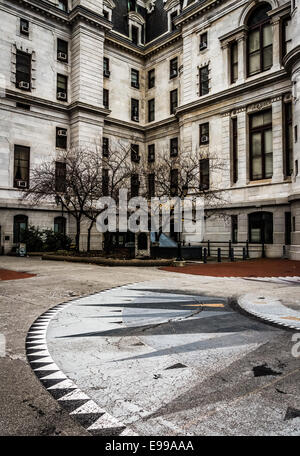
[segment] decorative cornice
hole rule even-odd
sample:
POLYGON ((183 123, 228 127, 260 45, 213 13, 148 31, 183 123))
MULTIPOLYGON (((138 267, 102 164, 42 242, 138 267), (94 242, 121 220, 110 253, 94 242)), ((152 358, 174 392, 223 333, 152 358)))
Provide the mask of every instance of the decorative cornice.
POLYGON ((174 22, 176 26, 181 25, 182 25, 191 21, 198 17, 200 15, 216 6, 221 3, 222 3, 222 0, 200 0, 194 5, 193 3, 189 8, 185 8, 181 14, 176 18, 175 18, 174 22))

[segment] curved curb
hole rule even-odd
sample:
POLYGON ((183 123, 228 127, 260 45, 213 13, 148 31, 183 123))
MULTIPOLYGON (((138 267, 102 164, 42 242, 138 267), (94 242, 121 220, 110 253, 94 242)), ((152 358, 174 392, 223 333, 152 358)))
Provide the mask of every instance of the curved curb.
MULTIPOLYGON (((300 325, 297 326, 280 321, 281 316, 277 315, 268 316, 268 314, 262 312, 257 310, 256 307, 260 304, 254 304, 250 302, 250 299, 260 299, 255 297, 255 295, 251 294, 244 294, 246 295, 239 296, 236 300, 236 306, 240 309, 246 314, 258 318, 261 322, 272 324, 272 325, 282 329, 297 331, 300 331, 300 325)), ((277 306, 278 311, 284 311, 283 313, 291 312, 290 313, 296 312, 289 309, 282 305, 279 300, 274 300, 274 298, 269 297, 269 303, 261 303, 260 306, 264 306, 273 305, 277 306)), ((292 317, 294 315, 289 315, 292 317)))
MULTIPOLYGON (((34 321, 29 330, 26 337, 26 353, 27 359, 33 371, 42 384, 58 403, 63 408, 68 412, 71 417, 77 421, 93 436, 137 436, 134 432, 123 423, 116 419, 105 410, 99 407, 88 395, 78 388, 76 384, 63 373, 53 360, 48 350, 46 339, 46 334, 50 321, 60 312, 67 307, 73 304, 74 300, 70 301, 64 302, 53 307, 42 314, 34 321)), ((109 290, 108 289, 88 295, 90 296, 104 292, 109 290)), ((109 289, 116 289, 122 286, 109 289)))

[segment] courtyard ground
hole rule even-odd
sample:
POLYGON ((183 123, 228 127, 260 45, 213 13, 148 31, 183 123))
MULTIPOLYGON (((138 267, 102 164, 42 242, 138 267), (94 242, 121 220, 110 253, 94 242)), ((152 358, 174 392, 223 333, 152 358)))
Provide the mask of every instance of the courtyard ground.
MULTIPOLYGON (((38 258, 26 258, 0 257, 0 268, 34 275, 30 278, 0 282, 0 308, 1 312, 0 331, 6 337, 6 355, 0 359, 0 435, 87 435, 86 430, 74 420, 44 388, 34 374, 26 359, 25 346, 26 335, 34 320, 48 309, 60 303, 72 300, 121 285, 146 282, 142 286, 147 289, 147 281, 163 281, 168 292, 176 292, 225 298, 237 297, 249 293, 259 293, 279 299, 286 306, 295 310, 300 308, 300 288, 298 284, 273 280, 258 282, 254 277, 230 279, 197 275, 180 274, 155 268, 121 267, 102 267, 94 265, 48 261, 42 261, 38 258)), ((281 372, 283 384, 275 387, 284 393, 278 393, 273 386, 267 387, 268 383, 272 384, 272 377, 267 377, 260 400, 264 403, 270 399, 278 413, 278 400, 284 399, 280 419, 284 419, 289 408, 300 409, 298 384, 299 384, 298 360, 291 356, 291 333, 283 330, 273 330, 269 326, 262 324, 266 333, 273 335, 275 331, 278 337, 266 338, 259 348, 259 352, 254 352, 252 359, 244 363, 234 365, 234 370, 227 364, 225 377, 229 384, 228 394, 235 388, 236 397, 242 397, 245 390, 243 372, 252 371, 252 367, 267 362, 276 371, 281 372), (240 372, 240 378, 235 377, 240 372)), ((180 401, 175 404, 180 414, 186 405, 185 410, 192 406, 194 396, 186 391, 187 395, 180 395, 180 401)), ((123 324, 128 325, 128 319, 135 323, 134 318, 125 311, 123 324)), ((209 379, 206 379, 199 391, 210 387, 209 379)), ((296 432, 300 431, 297 417, 292 423, 296 432)), ((219 373, 214 378, 216 392, 220 386, 217 379, 219 373)), ((163 414, 169 414, 168 407, 163 410, 163 414)), ((154 348, 150 350, 163 350, 162 346, 154 348)), ((211 430, 217 423, 210 422, 211 430)), ((126 342, 126 336, 121 338, 122 342, 126 342)), ((234 414, 234 404, 230 410, 234 414)), ((252 379, 247 388, 253 385, 252 379)), ((288 275, 297 275, 294 271, 288 275)), ((190 418, 193 425, 195 418, 190 418)), ((213 325, 219 325, 212 320, 213 325)), ((111 324, 116 328, 116 322, 111 324)), ((164 340, 159 338, 160 344, 164 340)), ((205 355, 209 358, 209 352, 205 355)), ((122 375, 126 376, 125 370, 122 375)))

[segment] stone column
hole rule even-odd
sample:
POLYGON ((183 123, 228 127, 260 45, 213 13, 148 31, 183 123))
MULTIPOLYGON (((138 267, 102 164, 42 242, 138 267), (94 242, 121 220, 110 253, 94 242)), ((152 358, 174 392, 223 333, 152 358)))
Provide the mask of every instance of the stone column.
POLYGON ((281 43, 280 22, 280 18, 278 17, 274 17, 271 21, 272 26, 273 38, 273 68, 272 66, 273 71, 277 71, 281 69, 281 58, 280 53, 281 47, 280 43, 281 43))
POLYGON ((246 75, 246 41, 245 36, 241 36, 238 40, 238 78, 237 83, 242 83, 245 81, 246 75))
POLYGON ((272 104, 272 126, 273 148, 273 173, 272 182, 275 183, 282 182, 284 179, 284 159, 283 155, 284 151, 283 142, 283 108, 282 97, 278 96, 271 100, 272 104))
POLYGON ((246 108, 241 108, 237 110, 237 136, 238 170, 238 177, 237 186, 245 186, 247 183, 248 168, 247 151, 247 115, 246 108))

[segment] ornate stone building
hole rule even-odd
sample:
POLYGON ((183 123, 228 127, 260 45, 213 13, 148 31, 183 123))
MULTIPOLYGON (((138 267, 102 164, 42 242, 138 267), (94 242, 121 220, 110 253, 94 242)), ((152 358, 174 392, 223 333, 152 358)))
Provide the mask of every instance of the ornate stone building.
MULTIPOLYGON (((50 156, 55 156, 61 148, 88 143, 97 144, 104 148, 118 139, 130 143, 134 140, 140 154, 159 154, 160 150, 170 149, 171 154, 183 149, 192 153, 199 149, 221 157, 229 164, 225 169, 216 171, 208 159, 200 162, 202 183, 212 189, 226 189, 228 197, 228 219, 208 218, 206 224, 206 238, 212 240, 250 241, 253 245, 265 242, 267 256, 281 256, 283 244, 291 259, 300 259, 300 177, 299 173, 300 143, 297 130, 300 118, 300 11, 298 1, 272 0, 72 0, 0 0, 1 20, 0 56, 1 60, 0 185, 0 205, 1 245, 7 253, 19 239, 20 229, 28 224, 74 233, 73 223, 57 206, 26 208, 19 201, 20 189, 30 185, 30 168, 50 156)), ((99 235, 95 233, 92 241, 99 248, 99 235)), ((87 243, 82 235, 82 248, 87 243)))

